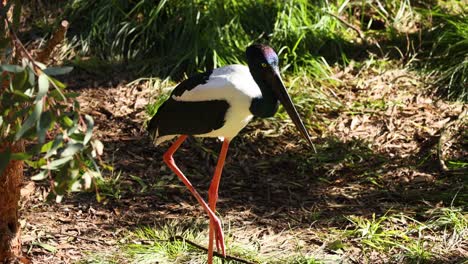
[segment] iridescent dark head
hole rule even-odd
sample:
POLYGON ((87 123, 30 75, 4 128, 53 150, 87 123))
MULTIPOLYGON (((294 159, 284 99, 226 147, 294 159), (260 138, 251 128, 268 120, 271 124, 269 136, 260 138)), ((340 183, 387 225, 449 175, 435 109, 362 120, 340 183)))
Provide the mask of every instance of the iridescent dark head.
POLYGON ((277 72, 278 68, 278 57, 275 51, 270 47, 266 45, 260 44, 253 44, 246 49, 246 55, 248 64, 251 69, 260 69, 258 68, 271 69, 277 72))
POLYGON ((275 51, 269 46, 261 44, 253 44, 246 49, 246 55, 249 68, 253 78, 256 81, 264 96, 271 94, 278 100, 279 100, 284 107, 286 111, 299 131, 313 148, 313 144, 307 131, 291 99, 288 94, 279 72, 278 61, 278 57, 275 51))

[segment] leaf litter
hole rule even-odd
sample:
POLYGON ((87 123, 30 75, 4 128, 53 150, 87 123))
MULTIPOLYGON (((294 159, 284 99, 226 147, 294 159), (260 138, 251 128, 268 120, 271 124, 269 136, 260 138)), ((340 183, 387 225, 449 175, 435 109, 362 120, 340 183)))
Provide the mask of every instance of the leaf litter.
MULTIPOLYGON (((330 112, 320 107, 310 118, 323 124, 317 127, 314 140, 318 146, 318 154, 311 154, 287 120, 279 121, 274 119, 256 120, 235 139, 230 149, 220 188, 219 212, 231 243, 252 247, 265 259, 280 261, 285 255, 294 254, 313 257, 327 263, 386 263, 394 261, 391 256, 403 253, 395 248, 384 254, 363 248, 342 235, 342 231, 350 227, 347 217, 356 216, 370 218, 374 214, 401 213, 424 220, 424 210, 435 207, 448 206, 457 193, 463 192, 463 181, 456 175, 466 175, 466 167, 454 169, 449 167, 454 161, 467 163, 467 105, 459 102, 448 102, 429 93, 430 80, 424 80, 415 73, 398 64, 385 68, 349 66, 345 69, 334 69, 340 81, 333 91, 342 106, 330 112)), ((126 83, 120 80, 107 83, 89 80, 79 84, 72 82, 71 88, 81 92, 79 99, 83 110, 95 119, 95 133, 104 144, 103 170, 106 178, 118 178, 99 192, 106 199, 101 203, 97 203, 92 193, 70 195, 59 205, 44 202, 49 191, 48 184, 36 184, 34 193, 28 190, 22 205, 24 253, 36 263, 73 263, 97 254, 110 256, 117 263, 126 261, 119 247, 132 241, 127 234, 141 226, 157 227, 174 220, 189 226, 192 219, 205 220, 204 213, 179 181, 162 162, 162 156, 167 146, 153 147, 141 126, 147 118, 144 108, 158 95, 148 82, 126 83)), ((189 139, 174 157, 201 193, 206 194, 220 146, 216 140, 189 139)), ((466 240, 451 247, 449 252, 442 250, 444 243, 434 243, 434 260, 451 261, 466 257, 466 240)), ((206 232, 206 222, 198 232, 206 232)), ((401 222, 400 228, 408 228, 401 222)))

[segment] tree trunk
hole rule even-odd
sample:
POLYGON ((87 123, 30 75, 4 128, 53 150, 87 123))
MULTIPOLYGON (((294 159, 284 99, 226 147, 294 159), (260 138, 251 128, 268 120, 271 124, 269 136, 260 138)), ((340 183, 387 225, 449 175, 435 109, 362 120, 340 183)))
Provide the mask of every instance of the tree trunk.
MULTIPOLYGON (((14 160, 9 162, 3 173, 0 176, 0 263, 8 263, 22 255, 21 254, 20 226, 18 221, 19 215, 18 211, 21 185, 23 178, 23 161, 18 161, 14 160)), ((0 147, 0 152, 9 147, 12 153, 24 151, 24 145, 21 141, 13 144, 7 143, 3 143, 0 147)))

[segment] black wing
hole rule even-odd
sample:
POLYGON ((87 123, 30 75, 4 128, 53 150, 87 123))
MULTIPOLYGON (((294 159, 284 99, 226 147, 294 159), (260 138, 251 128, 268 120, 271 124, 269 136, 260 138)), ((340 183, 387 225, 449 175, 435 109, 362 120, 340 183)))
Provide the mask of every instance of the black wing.
POLYGON ((174 89, 171 94, 171 96, 173 95, 178 96, 182 95, 185 92, 191 90, 199 85, 204 84, 206 84, 209 78, 212 73, 212 70, 203 73, 199 73, 194 75, 178 84, 174 89))
POLYGON ((149 123, 148 130, 151 135, 155 135, 157 130, 157 136, 174 135, 198 135, 207 133, 220 128, 225 124, 225 116, 229 107, 229 102, 222 100, 199 101, 195 102, 179 101, 170 98, 165 102, 163 103, 149 123))

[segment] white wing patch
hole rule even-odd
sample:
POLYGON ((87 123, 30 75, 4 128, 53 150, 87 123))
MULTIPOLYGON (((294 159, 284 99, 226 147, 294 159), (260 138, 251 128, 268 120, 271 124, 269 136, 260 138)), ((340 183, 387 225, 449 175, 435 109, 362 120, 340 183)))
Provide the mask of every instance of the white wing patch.
POLYGON ((231 65, 225 67, 214 69, 207 82, 183 93, 179 96, 172 95, 172 98, 177 101, 199 101, 224 100, 230 105, 225 116, 225 124, 221 128, 202 135, 196 135, 203 137, 219 137, 232 138, 236 136, 240 130, 246 126, 253 116, 250 111, 251 99, 262 96, 261 91, 257 84, 253 78, 248 67, 241 65, 231 65))
POLYGON ((172 95, 172 98, 177 101, 199 101, 222 100, 226 100, 229 104, 233 100, 238 100, 243 97, 246 99, 251 99, 262 95, 261 94, 260 90, 250 73, 248 67, 241 65, 231 65, 225 67, 214 69, 206 84, 199 85, 192 89, 185 92, 179 96, 172 95))

